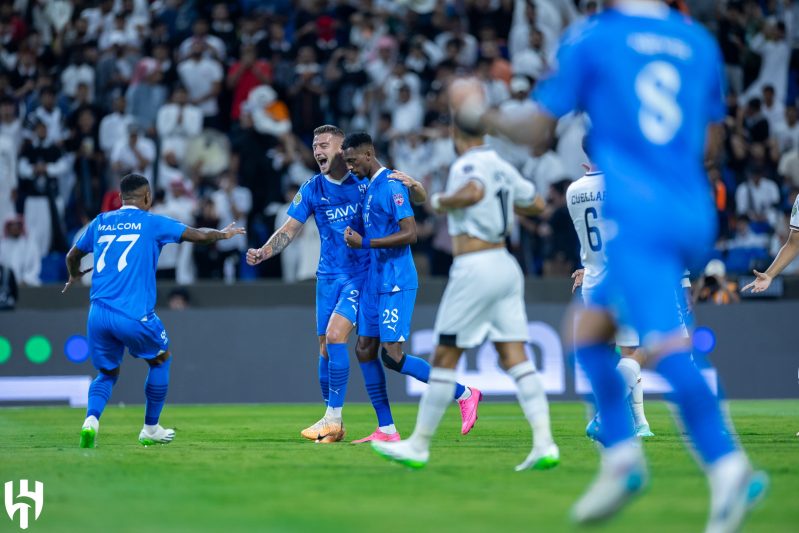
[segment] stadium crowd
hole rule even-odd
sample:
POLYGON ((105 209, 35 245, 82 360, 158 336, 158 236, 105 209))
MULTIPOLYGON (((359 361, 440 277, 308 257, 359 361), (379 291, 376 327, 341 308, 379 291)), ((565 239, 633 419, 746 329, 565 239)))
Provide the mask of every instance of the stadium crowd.
MULTIPOLYGON (((331 122, 349 131, 366 130, 375 138, 381 162, 420 179, 431 193, 442 189, 455 154, 449 135, 448 107, 443 89, 451 76, 472 71, 483 81, 489 102, 508 111, 536 105, 528 96, 554 60, 560 34, 570 24, 597 11, 595 0, 372 0, 241 0, 234 2, 159 0, 2 0, 0 14, 0 264, 14 272, 19 284, 32 285, 65 280, 64 255, 86 224, 99 213, 119 207, 119 179, 130 171, 146 175, 158 192, 153 210, 194 226, 221 227, 235 221, 248 228, 248 234, 201 249, 185 243, 163 249, 158 275, 185 283, 210 278, 232 280, 282 276, 287 281, 312 278, 318 258, 318 236, 311 221, 279 260, 249 268, 240 257, 249 244, 260 245, 285 218, 288 205, 301 183, 318 171, 309 147, 314 127, 331 122)), ((669 2, 676 9, 690 11, 716 35, 723 54, 728 91, 724 158, 708 168, 720 225, 717 255, 729 273, 740 273, 769 260, 786 238, 790 208, 799 188, 799 4, 785 0, 729 0, 725 2, 669 2)), ((535 159, 527 148, 490 136, 489 142, 547 196, 548 208, 540 217, 520 218, 511 243, 528 276, 567 276, 579 263, 579 245, 567 208, 567 185, 583 174, 585 118, 579 114, 561 119, 551 150, 535 159)), ((416 212, 420 239, 414 250, 420 274, 446 275, 451 259, 445 219, 423 205, 416 212)))

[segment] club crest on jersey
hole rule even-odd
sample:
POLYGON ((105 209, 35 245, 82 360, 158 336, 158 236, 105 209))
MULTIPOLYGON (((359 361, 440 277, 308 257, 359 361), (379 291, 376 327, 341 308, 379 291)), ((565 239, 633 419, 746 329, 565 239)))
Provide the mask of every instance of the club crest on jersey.
POLYGON ((302 201, 302 197, 301 192, 298 191, 293 200, 293 202, 292 200, 293 205, 298 206, 301 202, 302 201))
POLYGON ((404 198, 402 194, 398 193, 393 195, 393 199, 394 203, 398 206, 402 206, 404 203, 404 198))

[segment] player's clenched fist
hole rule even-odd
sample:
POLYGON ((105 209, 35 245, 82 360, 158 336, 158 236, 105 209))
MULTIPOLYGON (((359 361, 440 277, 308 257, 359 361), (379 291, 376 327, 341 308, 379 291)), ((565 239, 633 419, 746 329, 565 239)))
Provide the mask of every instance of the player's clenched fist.
POLYGON ((360 249, 362 245, 363 238, 358 232, 353 230, 348 226, 345 230, 344 235, 347 246, 351 248, 360 249))
POLYGON ((246 261, 249 266, 254 266, 260 263, 266 259, 265 255, 262 248, 251 248, 247 250, 246 257, 246 261))

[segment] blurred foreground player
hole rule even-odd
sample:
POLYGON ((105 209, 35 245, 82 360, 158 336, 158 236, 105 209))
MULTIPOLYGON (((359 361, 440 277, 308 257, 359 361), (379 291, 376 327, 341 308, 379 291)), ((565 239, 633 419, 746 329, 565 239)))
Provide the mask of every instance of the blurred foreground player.
MULTIPOLYGON (((377 357, 379 347, 384 366, 392 370, 426 383, 430 380, 431 365, 423 359, 403 352, 403 343, 410 338, 410 327, 418 285, 417 274, 410 246, 417 241, 416 224, 407 189, 396 177, 403 174, 385 168, 376 157, 371 137, 365 133, 354 133, 347 136, 342 147, 345 161, 352 174, 369 182, 362 208, 364 234, 348 226, 343 236, 349 248, 370 250, 370 268, 361 298, 358 322, 358 357, 362 364, 377 357)), ((469 434, 476 421, 482 392, 457 383, 453 396, 459 403, 462 419, 462 434, 469 434)), ((379 427, 374 433, 354 443, 374 441, 396 441, 400 438, 387 438, 379 427)), ((394 424, 389 410, 378 413, 379 425, 394 424)), ((372 390, 367 380, 367 388, 372 399, 372 390)))
POLYGON ((170 218, 150 213, 152 194, 147 178, 134 173, 124 176, 120 185, 122 205, 120 209, 98 215, 69 252, 66 260, 69 277, 62 293, 91 269, 80 271, 81 257, 93 252, 94 260, 87 333, 92 363, 99 372, 89 389, 87 416, 81 431, 80 448, 95 448, 99 421, 118 378, 125 347, 133 357, 145 360, 150 368, 145 384, 145 421, 138 438, 141 445, 166 444, 173 440, 176 431, 161 427, 158 421, 167 396, 171 358, 167 334, 161 321, 154 311, 156 296, 155 272, 161 248, 166 244, 186 241, 201 244, 209 244, 245 233, 244 228, 235 228, 233 223, 222 230, 205 228, 195 229, 170 218))
POLYGON ((485 122, 515 139, 530 142, 538 154, 551 142, 557 118, 577 108, 587 111, 592 123, 590 142, 596 164, 606 173, 606 216, 615 226, 615 234, 608 244, 608 273, 594 295, 597 307, 580 313, 573 342, 577 358, 591 382, 602 422, 605 445, 598 477, 573 508, 572 518, 582 524, 610 517, 647 484, 647 467, 624 396, 625 386, 609 344, 616 329, 609 308, 620 309, 619 321, 634 326, 656 369, 672 386, 671 399, 678 405, 683 422, 709 478, 711 501, 707 532, 737 531, 751 505, 764 494, 767 477, 754 470, 724 421, 718 402, 692 360, 689 342, 683 337, 679 317, 672 309, 682 271, 704 260, 717 234, 703 157, 709 127, 708 159, 715 159, 724 107, 720 55, 716 43, 704 29, 656 0, 615 1, 610 9, 571 28, 562 39, 557 58, 557 70, 539 84, 535 97, 542 111, 533 117, 500 117, 483 111, 472 83, 456 94, 457 120, 467 125, 485 122))
POLYGON ((516 470, 552 468, 559 464, 559 451, 552 438, 548 405, 542 382, 524 347, 528 337, 527 320, 523 297, 524 278, 520 266, 504 246, 511 229, 514 213, 535 214, 543 209, 543 201, 535 195, 535 187, 485 144, 481 132, 470 134, 453 128, 456 152, 461 156, 451 166, 445 192, 434 195, 430 200, 435 210, 448 213, 448 227, 453 239, 453 263, 446 288, 437 313, 434 335, 437 342, 428 388, 422 396, 414 432, 409 439, 396 443, 373 443, 373 448, 384 457, 413 468, 422 468, 428 462, 430 443, 456 388, 455 368, 464 350, 477 347, 487 339, 493 342, 503 367, 516 382, 519 402, 533 430, 533 449, 516 470))

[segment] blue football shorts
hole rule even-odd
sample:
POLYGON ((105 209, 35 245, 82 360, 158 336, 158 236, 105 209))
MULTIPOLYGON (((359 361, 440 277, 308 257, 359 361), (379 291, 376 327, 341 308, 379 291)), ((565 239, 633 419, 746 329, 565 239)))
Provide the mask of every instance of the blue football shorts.
POLYGON ((318 278, 316 286, 316 327, 318 336, 325 335, 328 324, 333 313, 340 315, 355 325, 358 320, 359 305, 366 273, 356 273, 358 274, 329 278, 318 278))
POLYGON ((379 338, 381 342, 404 342, 410 338, 411 322, 417 292, 416 288, 388 293, 378 293, 372 290, 366 290, 362 298, 358 322, 358 336, 379 338))
POLYGON ((139 320, 132 319, 98 302, 93 302, 90 308, 87 323, 87 332, 89 348, 93 364, 97 369, 112 370, 120 366, 126 346, 133 357, 144 359, 152 359, 169 349, 169 339, 160 318, 153 312, 139 320))

